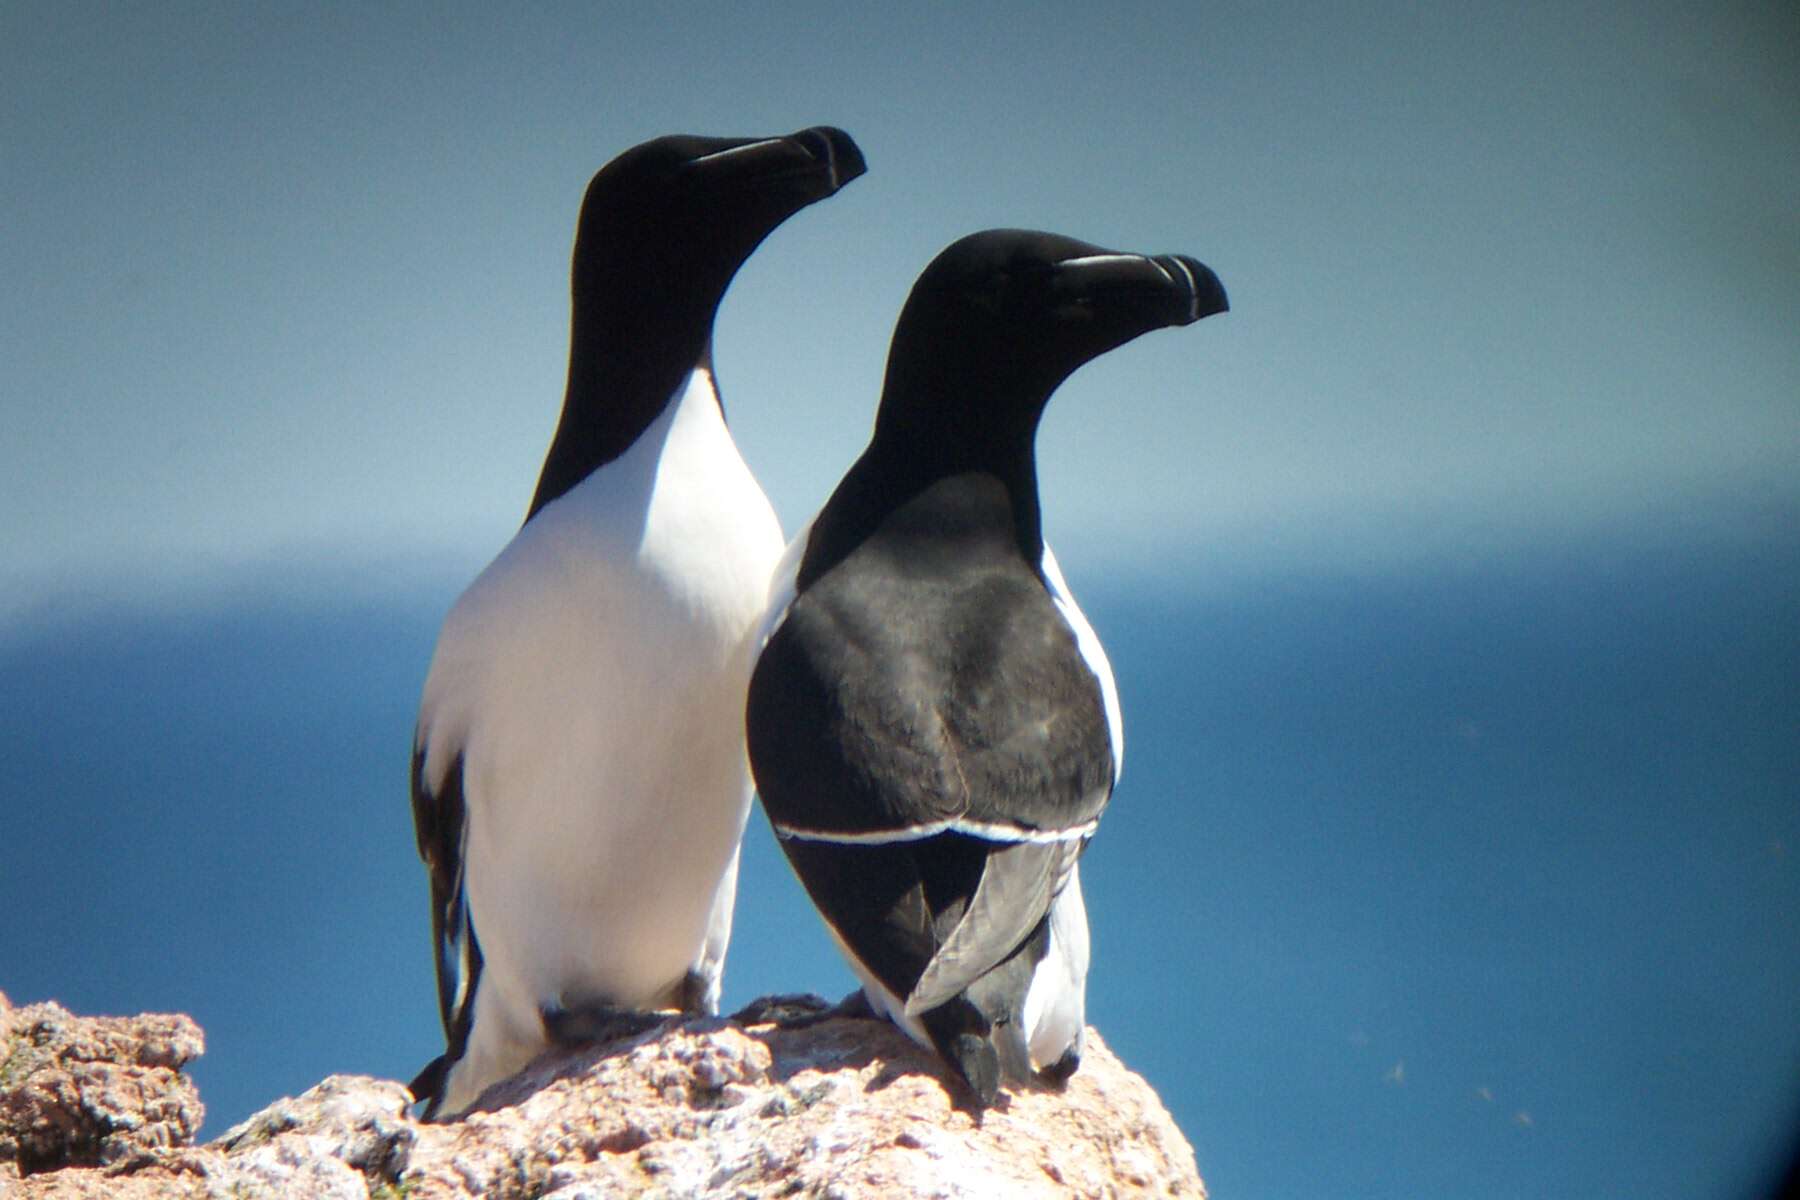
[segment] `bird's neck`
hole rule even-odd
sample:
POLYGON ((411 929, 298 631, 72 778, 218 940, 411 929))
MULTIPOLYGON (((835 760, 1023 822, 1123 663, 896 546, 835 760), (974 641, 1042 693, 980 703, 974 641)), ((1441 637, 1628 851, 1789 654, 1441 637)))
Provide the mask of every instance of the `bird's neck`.
POLYGON ((710 319, 662 323, 589 312, 578 301, 574 312, 567 386, 562 410, 526 520, 598 469, 623 455, 674 399, 691 373, 711 369, 710 319))
POLYGON ((941 480, 964 474, 990 475, 1004 487, 1021 553, 1036 571, 1043 547, 1034 443, 1042 410, 1060 377, 1036 379, 1016 364, 1010 371, 1002 362, 972 362, 953 354, 896 353, 890 359, 874 433, 864 459, 872 476, 886 476, 886 495, 911 496, 941 480))
POLYGON ((878 437, 848 473, 814 525, 797 584, 803 589, 880 531, 893 515, 927 494, 980 496, 984 500, 977 508, 963 507, 955 521, 944 521, 943 537, 961 537, 976 533, 1014 550, 1034 573, 1042 570, 1043 542, 1033 446, 1029 436, 1008 447, 973 447, 941 437, 914 441, 878 437))

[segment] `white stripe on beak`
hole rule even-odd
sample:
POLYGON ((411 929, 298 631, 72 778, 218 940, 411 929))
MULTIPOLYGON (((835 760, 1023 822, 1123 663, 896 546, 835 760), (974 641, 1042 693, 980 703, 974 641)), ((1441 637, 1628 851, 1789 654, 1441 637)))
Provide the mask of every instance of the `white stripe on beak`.
POLYGON ((1186 278, 1190 295, 1188 316, 1191 321, 1200 319, 1197 281, 1191 270, 1181 258, 1177 257, 1170 258, 1186 278))
POLYGON ((719 161, 734 155, 756 150, 779 143, 784 139, 772 138, 749 143, 704 155, 689 161, 689 166, 719 161))
POLYGON ((1144 262, 1143 256, 1132 254, 1100 254, 1062 260, 1054 265, 1059 268, 1063 267, 1086 266, 1115 263, 1144 262))

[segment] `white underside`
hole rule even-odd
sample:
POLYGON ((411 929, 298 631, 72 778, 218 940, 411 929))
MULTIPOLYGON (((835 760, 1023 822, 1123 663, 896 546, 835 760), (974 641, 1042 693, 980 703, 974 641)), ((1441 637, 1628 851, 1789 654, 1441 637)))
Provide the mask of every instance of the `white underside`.
POLYGON ((1023 1006, 1023 1020, 1028 1033, 1030 1057, 1034 1068, 1040 1070, 1058 1061, 1071 1047, 1080 1055, 1085 1032, 1085 984, 1089 963, 1089 934, 1078 864, 1072 868, 1068 882, 1052 903, 1050 918, 1050 943, 1048 952, 1036 969, 1023 1006))
POLYGON ((464 756, 466 898, 484 957, 466 1053, 449 1074, 440 1111, 457 1112, 545 1048, 540 1010, 600 1002, 636 1008, 658 1007, 690 969, 706 979, 708 1006, 715 1009, 731 920, 740 840, 752 795, 744 748, 743 701, 755 652, 754 631, 782 545, 777 518, 729 438, 709 375, 696 370, 669 406, 626 453, 538 512, 464 594, 446 619, 424 692, 419 728, 427 781, 439 786, 459 752, 464 756))
MULTIPOLYGON (((1089 966, 1089 931, 1077 864, 1050 907, 1050 948, 1035 970, 1022 1007, 1032 1069, 1041 1070, 1059 1061, 1072 1047, 1079 1056, 1085 1032, 1085 983, 1089 966)), ((1115 678, 1100 641, 1074 599, 1051 548, 1046 543, 1041 567, 1052 599, 1071 628, 1081 655, 1100 685, 1112 752, 1114 785, 1122 772, 1123 748, 1122 718, 1115 678)), ((952 830, 1000 841, 1049 841, 1092 836, 1097 820, 1069 830, 1041 831, 997 824, 953 820, 870 834, 838 834, 776 826, 779 836, 846 844, 882 844, 919 839, 952 830)), ((810 522, 789 544, 771 578, 767 605, 754 638, 757 655, 785 620, 796 595, 797 575, 811 530, 810 522)), ((827 920, 827 928, 874 1010, 895 1023, 920 1045, 931 1048, 931 1039, 919 1019, 906 1013, 905 1000, 880 983, 827 920)))

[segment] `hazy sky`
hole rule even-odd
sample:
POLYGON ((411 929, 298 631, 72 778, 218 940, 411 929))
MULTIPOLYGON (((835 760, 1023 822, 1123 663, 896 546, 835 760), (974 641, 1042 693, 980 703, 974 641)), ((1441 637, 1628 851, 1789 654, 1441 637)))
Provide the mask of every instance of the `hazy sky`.
POLYGON ((790 528, 816 507, 867 435, 892 320, 917 270, 955 236, 993 224, 1048 228, 1121 248, 1194 253, 1219 271, 1234 301, 1231 316, 1151 337, 1079 373, 1051 407, 1041 444, 1049 523, 1077 558, 1333 556, 1356 562, 1501 548, 1548 526, 1583 527, 1728 493, 1795 492, 1800 477, 1800 71, 1793 9, 1776 3, 1690 6, 1162 5, 709 7, 598 5, 502 16, 469 8, 90 7, 14 4, 0 10, 0 341, 7 436, 0 440, 0 614, 66 591, 191 590, 215 568, 268 557, 339 566, 445 552, 472 565, 491 555, 520 519, 559 406, 566 358, 566 261, 583 184, 624 146, 667 131, 764 134, 827 121, 847 127, 867 151, 869 175, 777 232, 746 268, 723 305, 716 356, 736 435, 790 528))

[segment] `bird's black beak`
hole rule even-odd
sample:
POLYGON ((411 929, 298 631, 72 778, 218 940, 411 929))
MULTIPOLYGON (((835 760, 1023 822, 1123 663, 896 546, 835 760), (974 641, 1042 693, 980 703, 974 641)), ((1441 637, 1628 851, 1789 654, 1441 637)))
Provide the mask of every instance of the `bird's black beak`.
POLYGON ((1228 311, 1229 302, 1221 281, 1209 267, 1190 256, 1180 255, 1163 255, 1150 260, 1170 277, 1176 293, 1177 325, 1191 324, 1205 317, 1228 311))
POLYGON ((829 126, 817 126, 795 132, 788 140, 799 144, 813 157, 814 162, 822 166, 831 191, 835 191, 866 172, 866 163, 860 149, 849 135, 841 129, 829 126))
POLYGON ((1230 308, 1224 288, 1215 273, 1200 261, 1185 255, 1148 256, 1118 253, 1097 253, 1063 260, 1054 267, 1053 291, 1074 304, 1128 302, 1140 307, 1160 326, 1183 326, 1230 308))
POLYGON ((782 137, 747 140, 715 150, 689 160, 681 170, 703 177, 728 175, 750 187, 799 182, 812 200, 825 198, 867 171, 860 149, 847 133, 833 126, 816 126, 782 137))

